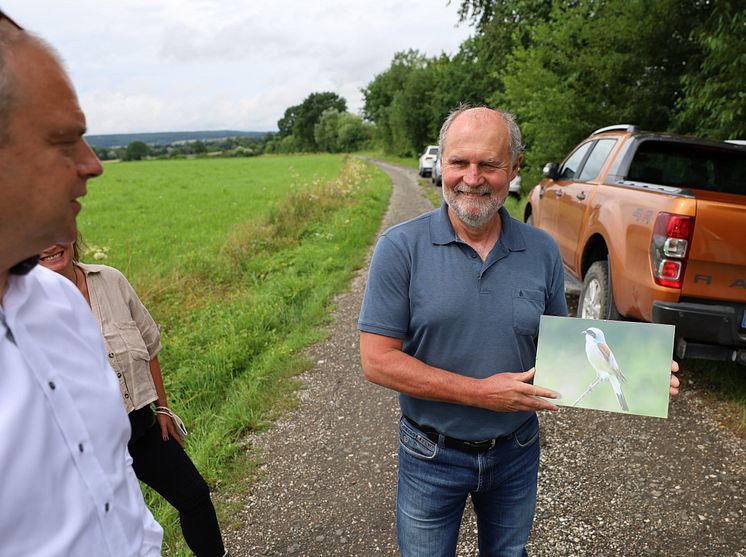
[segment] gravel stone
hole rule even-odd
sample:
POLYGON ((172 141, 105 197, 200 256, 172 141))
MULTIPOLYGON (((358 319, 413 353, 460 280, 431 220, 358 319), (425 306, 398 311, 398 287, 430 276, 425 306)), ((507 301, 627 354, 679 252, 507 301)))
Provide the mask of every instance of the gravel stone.
MULTIPOLYGON (((746 556, 746 442, 720 424, 727 406, 705 398, 696 388, 696 379, 682 370, 685 388, 671 403, 668 420, 565 408, 554 414, 541 413, 541 464, 536 517, 528 548, 530 556, 746 556)), ((262 451, 263 462, 232 528, 223 533, 233 557, 258 555, 333 556, 398 556, 395 528, 395 505, 399 410, 395 393, 366 382, 360 369, 356 326, 368 265, 353 280, 349 291, 337 297, 328 340, 307 350, 315 369, 302 375, 297 408, 277 421, 269 431, 249 437, 245 443, 262 451)), ((390 175, 395 189, 381 229, 413 217, 432 208, 420 193, 415 170, 377 162, 390 175)), ((468 504, 456 554, 461 557, 478 555, 474 514, 468 504)), ((568 294, 568 307, 577 308, 577 294, 568 294)))

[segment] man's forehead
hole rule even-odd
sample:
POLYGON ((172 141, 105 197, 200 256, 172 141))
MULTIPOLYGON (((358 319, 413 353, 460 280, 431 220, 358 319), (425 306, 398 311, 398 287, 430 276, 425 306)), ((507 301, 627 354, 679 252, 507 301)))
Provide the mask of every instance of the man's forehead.
POLYGON ((446 137, 444 149, 449 157, 463 152, 476 150, 484 153, 486 158, 502 158, 503 151, 508 150, 508 131, 506 122, 500 115, 488 109, 474 109, 460 115, 453 121, 446 137))
POLYGON ((453 121, 451 125, 452 128, 469 128, 492 129, 499 133, 507 132, 507 124, 504 118, 499 113, 487 108, 481 107, 468 110, 457 116, 453 121))
POLYGON ((18 112, 22 111, 24 104, 35 111, 42 111, 46 114, 59 113, 67 113, 76 118, 82 117, 75 91, 66 73, 56 58, 39 45, 30 42, 14 49, 13 56, 9 60, 11 68, 14 73, 18 89, 18 112))
POLYGON ((32 39, 26 39, 18 42, 10 51, 7 61, 17 80, 22 84, 37 85, 41 82, 48 83, 63 83, 71 87, 69 79, 61 64, 54 55, 32 39))

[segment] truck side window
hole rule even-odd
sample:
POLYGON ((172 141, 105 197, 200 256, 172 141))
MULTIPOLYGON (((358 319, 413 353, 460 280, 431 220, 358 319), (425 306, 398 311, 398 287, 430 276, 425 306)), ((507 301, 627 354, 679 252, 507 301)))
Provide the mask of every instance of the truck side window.
POLYGON ((626 180, 633 182, 643 182, 681 188, 690 188, 744 195, 744 182, 746 178, 746 154, 733 149, 718 149, 714 147, 671 141, 647 140, 640 144, 629 167, 626 180))
POLYGON ((557 179, 560 180, 572 180, 578 175, 582 166, 584 159, 595 142, 591 141, 579 146, 567 159, 563 165, 557 179))
POLYGON ((592 180, 598 176, 611 151, 616 143, 616 139, 599 139, 596 143, 587 159, 583 168, 577 179, 583 181, 592 180))

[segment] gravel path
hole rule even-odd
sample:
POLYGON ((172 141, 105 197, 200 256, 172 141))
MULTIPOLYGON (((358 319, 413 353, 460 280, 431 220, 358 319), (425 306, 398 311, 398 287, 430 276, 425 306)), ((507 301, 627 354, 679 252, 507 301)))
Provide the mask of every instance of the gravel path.
MULTIPOLYGON (((528 553, 535 556, 611 556, 630 555, 746 557, 746 443, 719 425, 713 403, 705 404, 684 369, 685 391, 672 403, 668 420, 568 409, 542 417, 542 452, 537 515, 528 553)), ((226 543, 234 556, 397 556, 394 517, 399 415, 395 393, 365 382, 359 363, 356 324, 367 268, 355 278, 349 291, 337 298, 329 340, 308 349, 316 368, 301 377, 305 387, 299 394, 298 408, 278 421, 272 429, 249 440, 263 452, 263 464, 235 522, 241 525, 225 532, 226 543)), ((414 170, 378 162, 391 177, 394 190, 383 228, 410 218, 431 208, 419 191, 414 170)), ((471 512, 467 511, 457 555, 476 556, 475 523, 471 512)))

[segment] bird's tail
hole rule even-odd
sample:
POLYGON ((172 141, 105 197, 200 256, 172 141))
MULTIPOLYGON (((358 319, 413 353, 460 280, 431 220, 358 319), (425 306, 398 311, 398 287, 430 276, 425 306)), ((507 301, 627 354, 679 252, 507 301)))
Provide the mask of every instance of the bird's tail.
POLYGON ((621 385, 615 377, 611 376, 610 381, 616 395, 621 408, 623 411, 628 412, 629 408, 622 390, 621 385))

